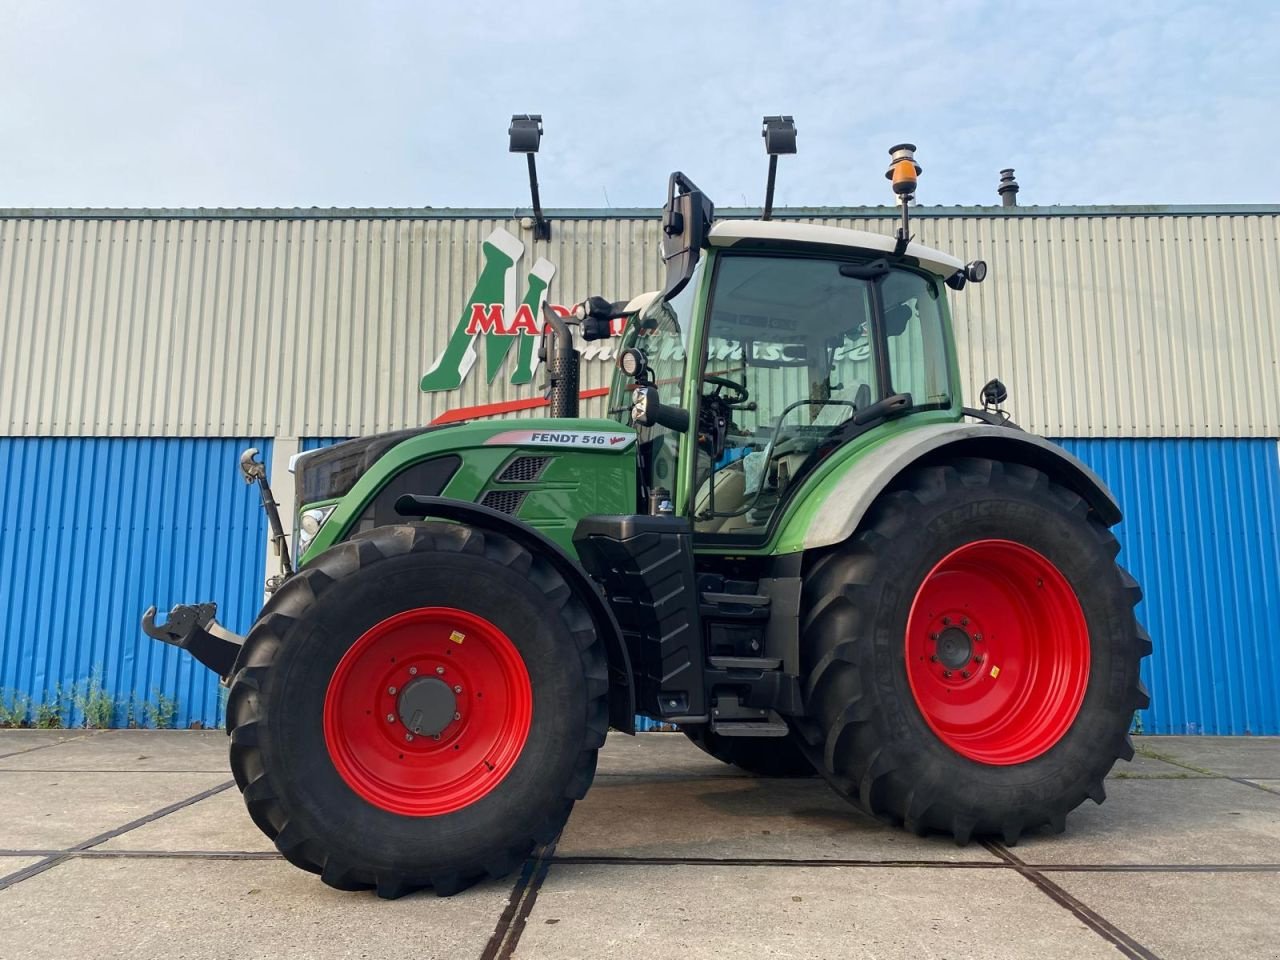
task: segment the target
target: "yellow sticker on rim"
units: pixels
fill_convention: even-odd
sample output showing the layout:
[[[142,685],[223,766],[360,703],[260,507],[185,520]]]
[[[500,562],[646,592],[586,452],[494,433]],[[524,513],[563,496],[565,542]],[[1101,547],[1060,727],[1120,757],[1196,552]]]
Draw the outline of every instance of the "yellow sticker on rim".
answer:
[[[455,630],[450,633],[449,639],[456,644],[461,644],[465,639],[465,634],[459,631]]]
[[[998,678],[1000,671],[999,667],[993,665],[990,671],[989,676],[993,679]]]

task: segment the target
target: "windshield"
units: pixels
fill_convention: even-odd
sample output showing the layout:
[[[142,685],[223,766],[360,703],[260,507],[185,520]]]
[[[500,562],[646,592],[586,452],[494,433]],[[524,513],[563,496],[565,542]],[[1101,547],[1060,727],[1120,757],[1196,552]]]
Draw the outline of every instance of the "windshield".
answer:
[[[704,405],[710,408],[724,400],[727,423],[722,448],[699,451],[693,517],[699,533],[762,534],[795,480],[812,469],[854,429],[853,415],[892,393],[912,393],[911,407],[949,404],[947,363],[942,334],[941,292],[935,282],[911,271],[894,269],[874,280],[842,275],[840,260],[779,256],[733,255],[720,258],[711,295],[706,352],[706,375],[730,381],[734,387],[709,381],[703,387]],[[877,351],[878,325],[883,330],[887,351]]]

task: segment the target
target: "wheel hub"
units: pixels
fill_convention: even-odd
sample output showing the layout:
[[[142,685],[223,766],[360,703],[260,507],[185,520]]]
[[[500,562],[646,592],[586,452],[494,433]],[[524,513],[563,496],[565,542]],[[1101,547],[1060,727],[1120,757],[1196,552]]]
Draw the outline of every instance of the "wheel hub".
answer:
[[[1010,765],[1030,761],[1054,747],[1072,724],[1083,701],[1090,671],[1090,637],[1080,602],[1063,572],[1042,554],[1019,542],[991,539],[970,542],[951,551],[930,570],[918,589],[908,617],[905,645],[908,682],[923,719],[945,744],[972,761],[992,765]]]
[[[948,627],[936,636],[936,654],[940,663],[947,669],[956,670],[966,667],[973,657],[973,640],[967,632],[959,627]]]
[[[415,679],[403,688],[397,702],[397,711],[401,722],[411,733],[432,736],[439,735],[457,716],[457,699],[452,688],[445,682],[435,677]]]
[[[532,692],[529,674],[519,650],[497,625],[471,612],[453,607],[420,607],[402,611],[377,622],[355,640],[334,669],[325,698],[324,735],[331,762],[348,786],[364,800],[389,812],[409,816],[431,816],[451,813],[479,800],[502,781],[519,760],[532,724]]]

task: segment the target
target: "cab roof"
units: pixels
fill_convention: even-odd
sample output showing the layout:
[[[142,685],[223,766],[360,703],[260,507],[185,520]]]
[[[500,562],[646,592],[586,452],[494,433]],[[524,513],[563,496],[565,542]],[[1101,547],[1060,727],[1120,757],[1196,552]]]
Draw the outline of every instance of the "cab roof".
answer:
[[[785,221],[749,219],[717,220],[709,231],[709,244],[714,247],[732,247],[752,241],[779,242],[831,247],[836,246],[865,251],[874,254],[891,254],[896,246],[896,239],[890,236],[855,229]],[[914,259],[924,268],[944,279],[964,267],[963,261],[951,255],[911,241],[906,248],[905,256]]]

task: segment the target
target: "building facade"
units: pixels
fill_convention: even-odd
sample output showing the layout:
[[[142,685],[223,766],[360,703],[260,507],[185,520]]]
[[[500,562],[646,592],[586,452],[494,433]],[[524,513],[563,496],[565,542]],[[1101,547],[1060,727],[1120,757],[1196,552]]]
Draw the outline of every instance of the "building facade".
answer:
[[[293,513],[287,463],[293,453],[342,438],[422,424],[463,406],[520,416],[539,412],[532,329],[539,301],[572,302],[592,293],[618,300],[659,286],[658,211],[552,211],[552,240],[535,242],[529,221],[511,210],[364,210],[70,211],[0,211],[0,703],[62,704],[67,722],[80,722],[91,691],[109,700],[115,722],[222,723],[217,682],[188,657],[142,636],[137,617],[147,605],[214,599],[227,626],[243,632],[259,607],[270,558],[258,500],[236,471],[241,449],[258,447],[287,518]],[[1141,615],[1157,650],[1145,668],[1153,705],[1138,718],[1147,733],[1280,734],[1280,682],[1269,669],[1271,625],[1280,620],[1280,297],[1273,280],[1280,262],[1280,207],[1014,208],[920,208],[914,223],[919,241],[991,265],[988,281],[952,296],[967,401],[993,375],[1007,383],[1014,419],[1081,456],[1113,487],[1124,510],[1121,559],[1145,587]],[[774,217],[892,232],[892,209],[777,210]],[[612,343],[588,344],[583,374],[589,412],[599,413],[612,367]]]

